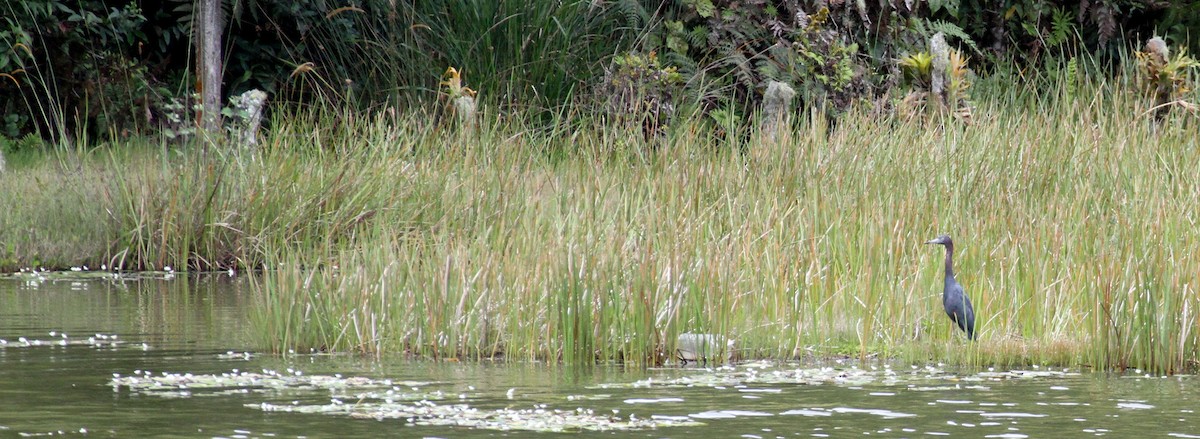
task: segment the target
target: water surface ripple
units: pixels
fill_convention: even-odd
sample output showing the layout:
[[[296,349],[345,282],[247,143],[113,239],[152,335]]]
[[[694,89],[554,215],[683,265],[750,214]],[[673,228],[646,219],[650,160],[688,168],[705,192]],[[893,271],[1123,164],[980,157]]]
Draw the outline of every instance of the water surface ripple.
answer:
[[[840,363],[817,365],[750,363],[713,369],[676,367],[635,371],[612,367],[557,367],[523,364],[434,363],[398,359],[375,360],[341,356],[298,355],[281,358],[253,353],[246,339],[249,291],[241,278],[151,275],[121,279],[98,276],[15,276],[0,278],[0,436],[175,437],[478,437],[559,435],[554,430],[571,431],[572,437],[611,436],[611,429],[630,429],[621,436],[664,438],[717,437],[770,438],[819,437],[970,437],[1009,438],[1073,436],[1200,438],[1195,378],[1104,374],[1041,368],[1018,371],[957,371],[928,366]]]

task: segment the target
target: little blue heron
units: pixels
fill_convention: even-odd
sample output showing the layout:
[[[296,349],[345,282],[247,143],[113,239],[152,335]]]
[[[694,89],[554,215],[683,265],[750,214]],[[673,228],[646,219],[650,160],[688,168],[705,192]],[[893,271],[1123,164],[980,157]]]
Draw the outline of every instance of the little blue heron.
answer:
[[[952,260],[954,249],[953,241],[949,235],[942,235],[925,243],[943,245],[946,251],[945,262],[945,275],[942,299],[945,311],[950,319],[957,324],[959,328],[965,331],[969,340],[975,340],[975,318],[972,304],[969,299],[964,293],[962,286],[955,279]]]

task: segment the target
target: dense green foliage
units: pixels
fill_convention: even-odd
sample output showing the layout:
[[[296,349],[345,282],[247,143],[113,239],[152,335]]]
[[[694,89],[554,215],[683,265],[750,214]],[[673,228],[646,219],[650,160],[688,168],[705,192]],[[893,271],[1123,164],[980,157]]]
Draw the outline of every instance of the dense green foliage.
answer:
[[[345,5],[319,0],[296,1],[225,2],[227,62],[225,72],[227,96],[257,87],[268,92],[276,102],[319,103],[358,108],[384,104],[405,105],[437,101],[437,77],[449,66],[458,66],[489,100],[513,106],[552,107],[569,101],[576,87],[600,76],[604,60],[623,47],[618,21],[609,19],[609,11],[585,1],[553,3],[498,1],[404,2],[369,0]],[[0,34],[0,110],[2,135],[15,139],[34,131],[56,138],[125,138],[137,134],[152,134],[163,128],[175,129],[171,120],[188,120],[193,90],[190,49],[193,9],[192,0],[174,0],[143,7],[136,2],[35,0],[5,4]]]
[[[360,0],[345,3],[324,1],[224,1],[227,96],[257,87],[268,92],[273,103],[319,103],[362,109],[386,106],[435,108],[439,103],[438,78],[447,67],[456,67],[484,101],[503,110],[596,112],[595,102],[604,102],[616,55],[657,52],[663,67],[677,69],[683,78],[673,89],[654,91],[673,100],[680,114],[709,113],[720,123],[743,123],[754,110],[769,79],[791,84],[799,93],[799,108],[824,108],[834,115],[857,104],[887,109],[900,94],[892,93],[900,78],[894,62],[905,54],[926,50],[927,38],[940,31],[972,58],[977,71],[1004,63],[1048,69],[1085,54],[1105,64],[1153,34],[1162,34],[1173,47],[1196,46],[1190,30],[1200,23],[1199,1],[1103,0],[1082,1],[1011,0],[1000,3],[977,0],[890,1],[758,0],[645,0],[540,2],[459,0],[440,2]],[[142,134],[187,132],[179,125],[190,123],[194,88],[191,66],[193,0],[171,0],[164,2],[30,0],[5,3],[0,30],[0,131],[10,149],[31,132],[48,139],[104,140]]]

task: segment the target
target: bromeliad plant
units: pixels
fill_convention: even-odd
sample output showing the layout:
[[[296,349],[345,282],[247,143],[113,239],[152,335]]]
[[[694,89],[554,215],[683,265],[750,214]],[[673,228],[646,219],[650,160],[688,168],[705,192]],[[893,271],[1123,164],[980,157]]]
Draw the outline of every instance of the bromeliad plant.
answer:
[[[928,89],[931,85],[932,57],[928,52],[917,52],[905,56],[897,63],[901,68],[904,75],[905,82],[912,86],[924,89]]]
[[[1197,113],[1197,106],[1183,98],[1194,88],[1193,68],[1200,67],[1200,63],[1186,54],[1186,48],[1181,48],[1174,57],[1170,57],[1170,51],[1163,38],[1155,37],[1148,41],[1144,50],[1136,52],[1140,82],[1145,92],[1153,96],[1153,106],[1147,112],[1153,112],[1160,121],[1171,107],[1177,106],[1193,113]]]
[[[459,128],[466,130],[473,130],[476,125],[476,91],[463,85],[461,73],[453,67],[448,67],[440,83],[445,89],[445,95],[448,99],[449,103],[446,108],[447,113],[451,114],[456,118]]]
[[[957,50],[948,47],[943,34],[939,32],[930,39],[930,52],[919,52],[905,56],[898,61],[906,82],[911,89],[899,104],[899,112],[907,118],[911,118],[932,108],[950,113],[957,119],[970,125],[972,117],[972,107],[969,91],[973,74],[968,65],[969,57]]]

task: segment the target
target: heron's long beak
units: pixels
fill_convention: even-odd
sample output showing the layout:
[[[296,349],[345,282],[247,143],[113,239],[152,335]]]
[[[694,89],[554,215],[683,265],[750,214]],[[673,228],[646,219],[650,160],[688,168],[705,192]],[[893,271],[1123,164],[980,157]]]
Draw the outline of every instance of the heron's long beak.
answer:
[[[935,239],[927,241],[923,244],[938,244]]]

